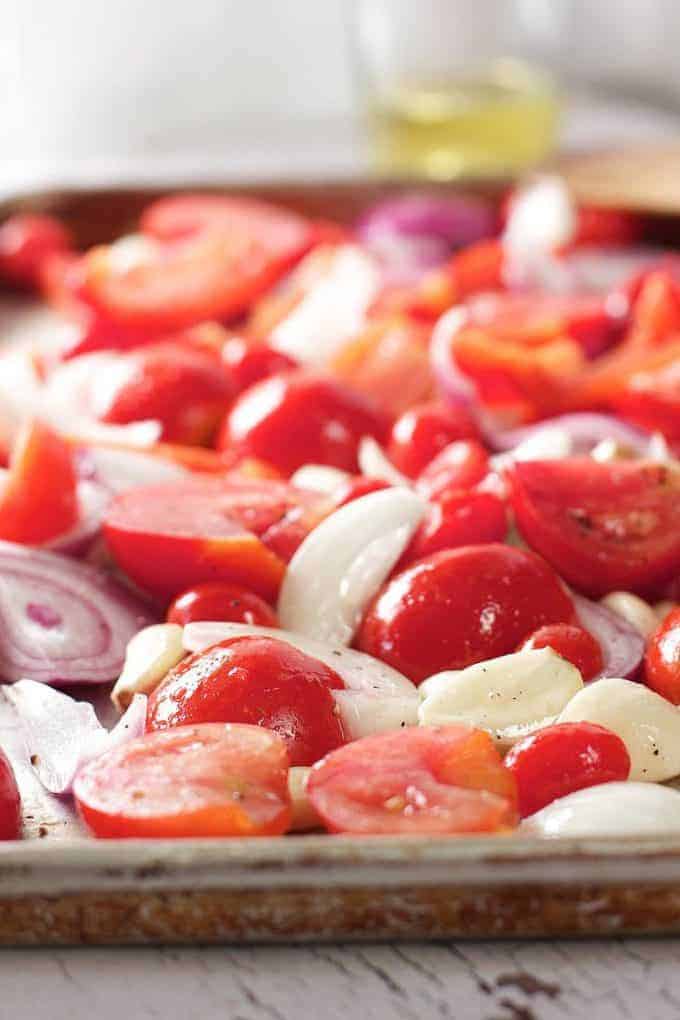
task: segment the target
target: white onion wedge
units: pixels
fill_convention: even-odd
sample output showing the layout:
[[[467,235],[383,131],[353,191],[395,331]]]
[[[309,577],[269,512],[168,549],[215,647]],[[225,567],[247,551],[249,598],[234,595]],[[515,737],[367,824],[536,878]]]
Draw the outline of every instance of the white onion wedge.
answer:
[[[292,816],[290,831],[303,832],[323,828],[323,823],[312,805],[306,791],[307,783],[311,768],[303,766],[294,766],[289,769],[288,778],[288,787],[291,798]]]
[[[290,631],[244,624],[216,622],[196,622],[185,625],[183,639],[184,648],[190,652],[202,651],[223,640],[243,636],[266,636],[287,642],[305,653],[322,661],[337,672],[345,684],[345,690],[333,691],[347,737],[354,739],[373,733],[417,724],[418,694],[413,682],[383,662],[365,654],[347,648],[334,646]]]
[[[69,793],[74,777],[81,766],[103,752],[142,735],[145,729],[146,713],[146,696],[136,695],[128,709],[111,731],[107,731],[99,722],[90,702],[79,702],[60,691],[30,680],[22,680],[4,690],[4,696],[14,708],[24,732],[26,749],[37,775],[45,789],[54,794]]]
[[[412,488],[414,484],[394,466],[375,439],[370,436],[364,436],[361,440],[358,451],[358,462],[362,475],[384,481],[393,486]]]
[[[307,536],[290,561],[279,595],[278,614],[283,628],[334,644],[349,645],[366,606],[390,573],[409,543],[423,515],[426,504],[419,496],[407,489],[392,488],[368,494],[340,508],[326,518]]]
[[[619,735],[626,745],[631,759],[630,779],[648,782],[662,782],[680,774],[680,710],[664,698],[642,684],[625,679],[609,677],[595,681],[576,694],[560,714],[558,722],[572,722],[585,721],[602,725]]]
[[[606,783],[579,790],[551,803],[524,821],[519,830],[520,834],[556,837],[588,838],[607,837],[638,837],[651,836],[657,838],[670,835],[680,836],[680,792],[658,784],[626,781]]]
[[[335,467],[318,464],[306,464],[297,470],[290,478],[290,483],[296,487],[327,494],[332,494],[344,483],[352,477],[349,473]]]
[[[85,455],[88,466],[96,480],[104,484],[114,493],[123,492],[136,487],[174,481],[185,477],[189,472],[180,465],[166,459],[135,449],[119,449],[95,446],[87,447]]]
[[[509,744],[553,722],[570,700],[583,686],[581,675],[573,665],[549,648],[522,651],[475,664],[460,671],[442,672],[427,679],[418,689],[422,700],[418,715],[422,725],[439,725],[460,722],[487,730],[500,743]]]
[[[568,244],[573,238],[577,225],[577,211],[564,180],[555,175],[542,175],[531,180],[513,196],[502,239],[504,248],[514,256],[529,256],[535,253],[549,252]]]

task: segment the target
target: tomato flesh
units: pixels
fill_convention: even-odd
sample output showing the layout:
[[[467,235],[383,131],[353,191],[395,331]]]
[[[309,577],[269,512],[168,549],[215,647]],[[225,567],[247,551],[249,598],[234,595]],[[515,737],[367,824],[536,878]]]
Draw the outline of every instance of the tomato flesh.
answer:
[[[627,780],[630,772],[630,758],[623,740],[616,734],[602,726],[586,722],[560,723],[545,727],[514,745],[505,757],[505,765],[516,779],[519,798],[519,808],[522,818],[531,815],[553,801],[577,790],[607,782]]]
[[[12,284],[20,287],[35,288],[40,284],[43,267],[51,256],[68,252],[71,247],[71,237],[65,226],[56,218],[48,215],[34,214],[18,214],[7,219],[0,227],[0,277]]]
[[[357,648],[390,664],[418,684],[439,671],[462,669],[476,662],[506,654],[514,650],[520,640],[543,624],[574,621],[574,607],[563,586],[548,564],[532,553],[494,543],[444,550],[422,559],[388,581],[368,608],[358,633]]]
[[[288,827],[292,816],[287,781],[289,761],[284,743],[277,735],[259,727],[243,725],[204,724],[148,734],[110,750],[89,762],[75,776],[74,795],[81,817],[95,836],[102,838],[182,838],[281,835]]]
[[[652,636],[647,647],[644,660],[645,682],[652,689],[676,705],[680,704],[680,608],[676,608],[669,613]]]
[[[680,571],[680,531],[676,525],[680,501],[680,472],[664,465],[645,461],[624,461],[600,463],[588,457],[561,460],[515,463],[508,472],[511,488],[511,499],[519,530],[530,546],[548,560],[568,582],[590,595],[602,595],[614,590],[634,591],[643,594],[654,590]]]
[[[517,650],[551,648],[558,654],[569,661],[580,671],[584,681],[591,680],[600,673],[603,667],[603,657],[600,645],[592,635],[581,627],[574,624],[557,623],[542,626],[527,638]]]
[[[0,840],[15,840],[21,838],[22,818],[22,812],[21,799],[13,769],[5,753],[0,748]]]
[[[399,471],[411,478],[416,478],[441,450],[456,440],[477,438],[478,430],[470,412],[462,406],[451,407],[434,402],[414,406],[402,415],[393,426],[388,447],[388,455]]]
[[[167,623],[176,623],[182,626],[195,621],[221,621],[242,623],[270,627],[278,626],[276,614],[266,602],[253,592],[240,586],[215,582],[195,586],[180,595],[170,604],[166,616]]]
[[[208,722],[232,722],[258,725],[278,733],[287,746],[292,765],[310,766],[325,754],[345,742],[345,736],[332,693],[333,689],[344,689],[343,681],[331,668],[283,641],[262,637],[238,637],[223,641],[203,652],[192,655],[172,670],[149,698],[146,730],[160,730],[172,727]]]
[[[405,834],[457,835],[508,830],[516,824],[517,816],[515,783],[487,733],[462,726],[418,727],[365,737],[333,752],[315,766],[310,773],[307,788],[309,799],[329,831],[362,835]]]

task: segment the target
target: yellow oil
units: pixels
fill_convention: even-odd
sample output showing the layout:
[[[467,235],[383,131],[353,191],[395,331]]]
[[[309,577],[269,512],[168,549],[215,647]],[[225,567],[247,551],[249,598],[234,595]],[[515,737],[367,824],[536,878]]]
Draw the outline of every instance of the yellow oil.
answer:
[[[379,99],[369,99],[370,134],[376,168],[381,174],[447,180],[458,177],[490,177],[518,172],[537,163],[549,153],[555,142],[558,117],[558,102],[550,80],[526,65],[513,61],[502,61],[482,74],[443,82],[404,83]]]

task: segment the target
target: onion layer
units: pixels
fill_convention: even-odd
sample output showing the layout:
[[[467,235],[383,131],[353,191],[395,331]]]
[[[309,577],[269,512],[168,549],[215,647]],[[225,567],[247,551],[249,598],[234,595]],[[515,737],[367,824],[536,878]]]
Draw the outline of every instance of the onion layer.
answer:
[[[644,653],[645,643],[642,635],[621,616],[600,603],[596,603],[578,594],[572,592],[572,597],[579,620],[582,626],[593,635],[600,644],[603,657],[603,666],[601,671],[593,680],[611,677],[628,679],[634,676],[640,665]]]

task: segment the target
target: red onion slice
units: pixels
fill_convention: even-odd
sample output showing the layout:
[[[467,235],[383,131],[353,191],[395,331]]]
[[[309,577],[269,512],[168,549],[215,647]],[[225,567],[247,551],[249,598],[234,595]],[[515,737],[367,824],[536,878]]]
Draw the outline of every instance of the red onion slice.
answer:
[[[480,418],[480,425],[486,444],[496,451],[508,451],[518,446],[534,436],[542,429],[558,427],[566,432],[574,443],[574,455],[587,454],[601,441],[610,439],[630,448],[634,452],[642,456],[648,454],[649,434],[610,415],[586,412],[577,412],[558,416],[533,425],[504,430],[494,426],[488,416]]]
[[[122,669],[127,643],[138,630],[154,621],[147,607],[129,592],[116,583],[102,570],[52,553],[7,542],[0,542],[0,676],[13,682],[25,677],[48,684],[63,685],[71,683],[102,683],[114,680]]]
[[[357,234],[360,240],[370,248],[373,241],[388,234],[409,238],[426,238],[445,242],[450,251],[494,234],[496,229],[496,215],[491,205],[482,199],[462,196],[446,196],[418,193],[409,193],[380,202],[369,209],[361,219],[357,227]]]
[[[571,593],[579,621],[583,627],[593,635],[600,644],[604,661],[602,671],[592,679],[597,680],[607,677],[630,679],[637,671],[644,655],[645,643],[642,635],[621,616],[599,603],[594,602],[576,593]]]
[[[86,762],[112,748],[144,734],[146,719],[146,695],[136,695],[127,710],[111,731],[107,731],[98,720],[90,702],[79,702],[63,693],[31,680],[22,680],[5,691],[5,697],[14,707],[24,732],[26,748],[37,775],[45,789],[54,794],[64,794],[69,792],[76,773]]]

